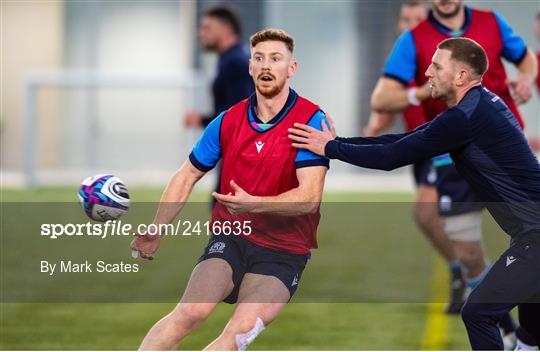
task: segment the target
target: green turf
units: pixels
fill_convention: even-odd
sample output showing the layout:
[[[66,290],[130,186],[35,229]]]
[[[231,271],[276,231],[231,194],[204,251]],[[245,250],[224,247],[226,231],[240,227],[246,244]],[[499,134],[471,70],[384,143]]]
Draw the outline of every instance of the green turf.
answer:
[[[420,349],[426,325],[427,307],[426,302],[433,271],[434,256],[426,241],[415,228],[410,216],[411,194],[341,193],[325,194],[319,233],[319,247],[305,272],[294,302],[304,302],[289,304],[279,318],[251,345],[250,349],[332,350],[337,349]],[[150,326],[174,306],[169,296],[165,296],[164,303],[3,303],[0,307],[0,349],[135,349]],[[90,297],[86,291],[77,291],[94,285],[98,296],[104,289],[126,294],[143,292],[141,284],[180,295],[189,274],[189,270],[201,249],[201,242],[184,242],[181,249],[171,244],[160,249],[160,260],[146,266],[138,281],[124,280],[125,276],[108,278],[90,276],[80,282],[80,287],[69,287],[70,280],[61,278],[51,286],[40,286],[44,276],[16,261],[29,255],[39,259],[45,251],[50,257],[66,250],[91,255],[93,247],[101,242],[82,241],[42,242],[44,246],[36,246],[31,238],[5,236],[5,231],[12,232],[13,220],[2,218],[2,282],[13,282],[20,287],[21,297],[51,297],[61,289],[74,294],[81,293]],[[182,344],[181,349],[201,349],[220,333],[232,311],[230,305],[220,305],[208,321]],[[74,200],[74,192],[70,188],[31,190],[2,190],[2,202],[69,202]],[[447,349],[467,349],[469,345],[459,317],[449,317]],[[160,191],[153,189],[131,189],[131,198],[140,202],[153,202],[159,199]],[[125,240],[109,242],[102,255],[113,260],[120,252],[124,255],[126,244]],[[503,237],[495,234],[488,238],[487,248],[492,257],[505,245]],[[56,207],[50,204],[46,209],[19,225],[28,225],[45,220]],[[363,206],[327,205],[331,202],[365,202]],[[489,219],[485,224],[487,233],[500,232]],[[206,201],[208,194],[197,193],[191,200]],[[161,275],[155,275],[160,265],[171,268]],[[29,231],[23,231],[20,236],[28,236]],[[396,205],[377,205],[385,202]],[[17,248],[16,241],[24,245]],[[33,287],[41,287],[37,293]],[[502,239],[492,240],[496,235]]]
[[[420,341],[418,336],[423,328],[425,308],[419,304],[290,304],[276,321],[257,338],[249,349],[277,350],[284,349],[322,349],[326,350],[341,349],[418,349]],[[172,304],[4,304],[2,316],[9,317],[9,321],[3,322],[1,349],[136,349],[148,328],[172,308]],[[231,306],[221,305],[214,313],[193,335],[187,338],[180,348],[194,350],[201,349],[208,343],[218,336],[232,310]]]

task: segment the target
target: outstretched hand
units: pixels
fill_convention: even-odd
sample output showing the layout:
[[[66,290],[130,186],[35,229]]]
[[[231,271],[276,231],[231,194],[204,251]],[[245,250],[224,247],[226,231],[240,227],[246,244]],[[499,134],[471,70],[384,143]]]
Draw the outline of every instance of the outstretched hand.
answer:
[[[131,242],[130,246],[133,252],[138,252],[138,255],[145,259],[152,260],[154,259],[155,253],[159,247],[160,243],[160,235],[139,234],[135,234],[135,238]]]
[[[215,192],[212,193],[212,196],[220,203],[224,205],[231,214],[236,215],[252,211],[256,205],[257,197],[252,196],[235,183],[232,179],[230,185],[234,193],[222,194]]]
[[[328,142],[336,138],[336,134],[334,124],[330,118],[327,117],[330,127],[329,129],[324,120],[321,120],[322,132],[310,126],[303,124],[295,123],[293,128],[289,129],[289,138],[294,141],[291,145],[294,147],[308,150],[318,155],[325,156],[325,147]]]

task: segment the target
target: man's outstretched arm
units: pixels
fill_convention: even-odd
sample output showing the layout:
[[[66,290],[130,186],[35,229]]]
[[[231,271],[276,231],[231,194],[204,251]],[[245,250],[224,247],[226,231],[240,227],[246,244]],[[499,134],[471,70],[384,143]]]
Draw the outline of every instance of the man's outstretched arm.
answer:
[[[161,198],[160,203],[153,222],[156,224],[166,224],[171,223],[181,210],[185,204],[195,185],[204,175],[205,173],[195,168],[189,160],[186,160],[179,170],[178,169],[169,182],[164,191]]]
[[[294,141],[293,146],[311,151],[318,154],[337,159],[362,167],[375,169],[390,170],[433,157],[462,147],[471,141],[468,117],[456,107],[448,110],[426,125],[422,129],[418,129],[411,133],[407,133],[404,137],[392,143],[386,144],[353,145],[334,139],[328,131],[317,131],[305,125],[296,127],[302,131],[294,134],[289,137]]]
[[[464,113],[457,109],[449,109],[423,128],[407,134],[402,138],[392,143],[381,145],[353,145],[331,140],[325,147],[326,156],[344,161],[362,167],[389,171],[394,169],[452,151],[463,146],[469,142],[470,138],[469,133],[468,120]]]
[[[203,177],[205,173],[195,168],[189,160],[186,160],[180,168],[173,176],[169,182],[161,198],[153,223],[157,225],[171,223],[183,208],[195,184]],[[161,236],[157,235],[137,234],[131,243],[131,250],[137,252],[143,258],[152,260],[160,244]]]
[[[429,125],[426,123],[416,128],[415,130],[399,134],[388,134],[379,136],[359,137],[343,137],[337,136],[334,122],[330,117],[326,117],[325,122],[320,122],[320,129],[318,125],[316,129],[318,129],[327,132],[331,134],[332,138],[338,141],[350,144],[360,145],[379,144],[385,144],[392,143],[416,131],[426,128]],[[295,128],[290,128],[289,131],[292,134],[300,134],[303,132],[295,127],[300,125],[296,123],[294,123]],[[313,129],[315,124],[312,124]]]
[[[379,136],[369,137],[341,137],[337,136],[334,140],[349,144],[358,145],[383,144],[393,143],[417,131],[425,129],[428,125],[428,122],[416,128],[415,130],[403,133],[397,134],[387,134]]]

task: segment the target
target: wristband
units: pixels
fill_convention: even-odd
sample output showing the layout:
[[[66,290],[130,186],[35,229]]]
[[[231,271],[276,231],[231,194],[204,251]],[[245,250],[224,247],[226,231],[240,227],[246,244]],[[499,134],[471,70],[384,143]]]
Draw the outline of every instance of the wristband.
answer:
[[[407,99],[410,105],[417,106],[421,105],[421,102],[417,99],[416,95],[417,87],[412,87],[407,90]]]

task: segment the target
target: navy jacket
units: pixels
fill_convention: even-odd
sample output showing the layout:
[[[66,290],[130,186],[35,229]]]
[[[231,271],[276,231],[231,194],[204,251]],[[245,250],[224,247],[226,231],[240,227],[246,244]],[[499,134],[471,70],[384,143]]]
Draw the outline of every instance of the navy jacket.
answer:
[[[408,133],[375,137],[337,138],[326,145],[325,152],[326,156],[344,161],[358,166],[375,169],[390,170],[449,152],[459,173],[466,179],[504,231],[513,237],[531,232],[538,232],[540,237],[540,166],[514,116],[503,101],[496,95],[481,86],[477,86],[470,89],[458,104],[441,113],[433,120]]]

